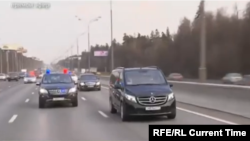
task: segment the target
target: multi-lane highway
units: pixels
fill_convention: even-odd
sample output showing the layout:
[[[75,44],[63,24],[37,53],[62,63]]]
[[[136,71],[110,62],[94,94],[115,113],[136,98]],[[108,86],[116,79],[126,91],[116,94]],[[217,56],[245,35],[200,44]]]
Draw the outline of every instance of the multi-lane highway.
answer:
[[[166,118],[145,118],[147,117],[136,118],[129,122],[121,122],[118,115],[112,115],[109,113],[108,94],[108,87],[104,84],[101,91],[79,92],[79,106],[75,108],[65,105],[60,105],[43,109],[38,109],[38,97],[37,93],[38,87],[33,84],[24,84],[21,82],[0,82],[0,140],[89,140],[102,141],[106,140],[127,141],[143,141],[148,140],[148,125],[151,124],[245,124],[250,123],[250,119],[240,117],[228,114],[201,108],[181,103],[178,103],[178,108],[176,120],[169,120]]]

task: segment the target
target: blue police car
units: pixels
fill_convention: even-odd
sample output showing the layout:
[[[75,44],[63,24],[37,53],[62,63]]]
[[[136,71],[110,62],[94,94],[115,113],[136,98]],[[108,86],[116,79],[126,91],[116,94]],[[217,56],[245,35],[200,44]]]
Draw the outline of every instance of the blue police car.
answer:
[[[76,84],[72,79],[70,75],[66,73],[50,73],[50,70],[47,70],[40,82],[37,82],[36,85],[39,86],[39,92],[38,90],[39,96],[39,108],[44,108],[47,103],[52,103],[65,102],[72,103],[73,108],[78,106],[78,91],[76,85]]]

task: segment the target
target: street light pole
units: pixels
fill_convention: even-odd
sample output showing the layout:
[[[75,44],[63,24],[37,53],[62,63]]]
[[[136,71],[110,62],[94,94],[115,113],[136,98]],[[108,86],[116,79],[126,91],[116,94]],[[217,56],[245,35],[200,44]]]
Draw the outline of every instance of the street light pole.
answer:
[[[113,22],[112,7],[112,0],[110,0],[110,22],[111,26],[110,24],[111,28],[111,70],[110,70],[111,72],[114,68],[114,55],[113,40]]]
[[[202,25],[201,30],[201,34],[200,51],[200,60],[199,77],[201,82],[205,82],[207,78],[206,60],[206,26],[205,9],[205,1],[203,0],[201,2],[201,27]]]
[[[88,49],[89,53],[88,54],[88,71],[90,71],[91,55],[91,51],[90,44],[90,26],[89,28],[90,24],[89,23],[87,29],[88,27]]]

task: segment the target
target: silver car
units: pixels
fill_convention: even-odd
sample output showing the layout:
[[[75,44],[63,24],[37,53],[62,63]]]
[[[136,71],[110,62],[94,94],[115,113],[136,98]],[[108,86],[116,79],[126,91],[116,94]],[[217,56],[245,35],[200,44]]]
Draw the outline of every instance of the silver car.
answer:
[[[2,73],[0,73],[0,80],[6,81],[7,79],[7,75]]]
[[[27,74],[26,74],[24,78],[24,82],[25,84],[30,83],[36,83],[37,79],[36,76],[31,75]]]
[[[225,74],[227,75],[222,78],[222,82],[226,84],[236,84],[243,79],[242,75],[238,73],[227,73],[229,74]]]

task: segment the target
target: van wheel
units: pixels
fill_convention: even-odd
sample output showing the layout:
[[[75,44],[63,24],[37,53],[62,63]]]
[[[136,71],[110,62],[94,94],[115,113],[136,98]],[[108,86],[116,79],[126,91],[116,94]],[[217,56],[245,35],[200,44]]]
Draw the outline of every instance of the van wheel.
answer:
[[[130,117],[127,115],[126,110],[123,105],[124,104],[121,104],[120,109],[120,117],[122,121],[128,121]]]
[[[117,113],[117,110],[115,109],[111,99],[111,97],[109,101],[110,105],[109,103],[110,107],[110,113],[114,114]]]
[[[176,109],[172,111],[172,113],[167,115],[168,119],[175,119],[176,115]]]

